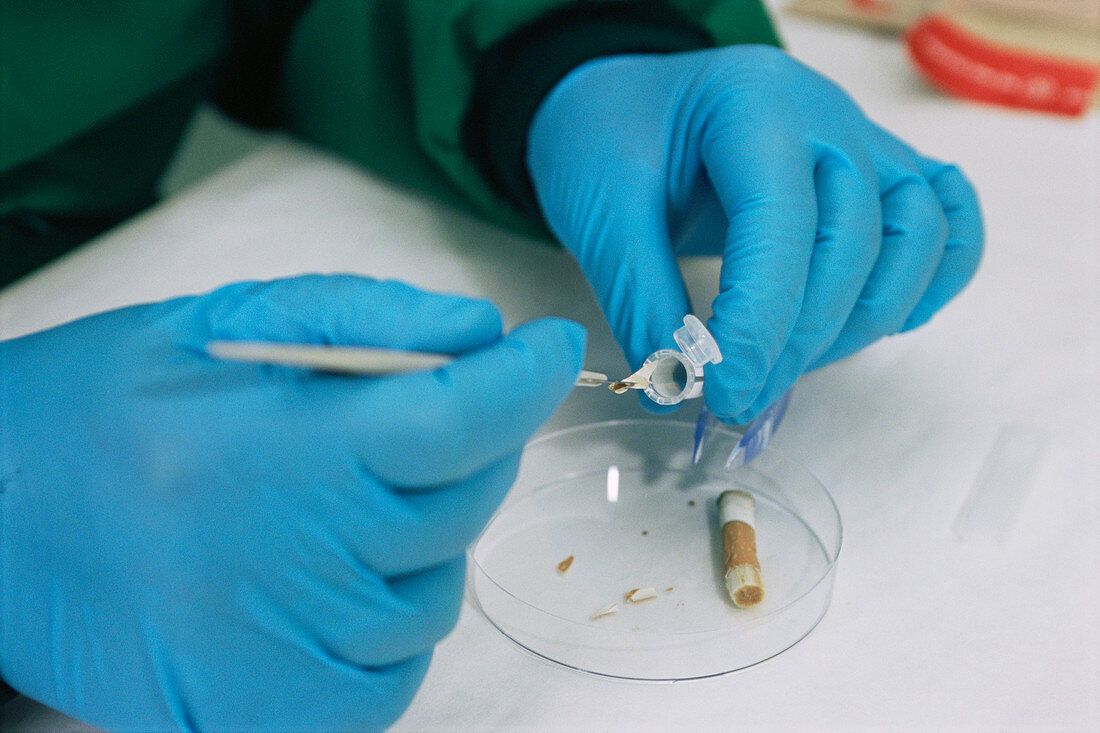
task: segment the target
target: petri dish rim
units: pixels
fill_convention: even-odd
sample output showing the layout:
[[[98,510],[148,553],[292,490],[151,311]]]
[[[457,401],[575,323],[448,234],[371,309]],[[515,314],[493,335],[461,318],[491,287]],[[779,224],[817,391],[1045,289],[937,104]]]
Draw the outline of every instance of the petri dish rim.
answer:
[[[828,603],[823,607],[812,624],[808,625],[800,635],[788,644],[766,656],[745,665],[731,669],[689,676],[647,677],[632,676],[592,670],[552,657],[537,650],[510,634],[482,609],[475,596],[475,604],[494,628],[512,643],[545,663],[598,678],[630,683],[657,684],[667,684],[696,681],[727,676],[741,672],[774,659],[797,645],[816,629],[828,611]],[[835,567],[831,566],[822,577],[822,581],[832,574]],[[552,614],[548,614],[558,618],[562,617]]]
[[[785,454],[769,446],[763,450],[786,464],[796,466],[799,471],[812,480],[816,488],[827,501],[836,529],[835,548],[831,549],[792,507],[776,503],[793,516],[811,532],[826,553],[827,564],[819,577],[799,594],[780,606],[753,618],[753,626],[759,626],[790,609],[811,594],[833,574],[843,543],[843,526],[835,500],[816,476],[807,469],[787,458]],[[476,558],[477,546],[495,522],[515,499],[510,496],[504,502],[469,548],[467,556],[483,577],[502,593],[535,612],[578,628],[591,628],[586,623],[554,613],[526,600],[500,584]],[[653,425],[694,430],[694,425],[681,421],[634,419],[624,419],[577,425],[538,437],[527,444],[525,451],[576,432]],[[470,592],[476,606],[497,630],[514,643],[541,658],[558,665],[602,677],[630,680],[637,678],[595,672],[562,662],[540,653],[510,635],[485,611],[475,589],[471,587]],[[642,629],[631,632],[641,637],[650,636],[654,638],[688,638],[708,636],[720,632],[719,627],[688,631],[653,631]],[[755,663],[763,662],[789,649],[803,639],[820,623],[828,609],[827,603],[818,617],[794,642]],[[531,494],[589,472],[577,471],[554,479],[531,492]],[[697,677],[671,678],[667,682],[682,679],[699,679],[727,674],[736,669]],[[740,434],[728,427],[720,426],[715,430],[732,437]]]

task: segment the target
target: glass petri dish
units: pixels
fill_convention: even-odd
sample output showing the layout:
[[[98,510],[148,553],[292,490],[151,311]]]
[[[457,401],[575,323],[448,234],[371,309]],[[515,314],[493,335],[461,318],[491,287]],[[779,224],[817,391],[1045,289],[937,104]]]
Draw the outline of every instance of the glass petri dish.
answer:
[[[723,465],[741,434],[720,425],[709,440],[698,465],[690,464],[694,424],[649,418],[577,426],[532,441],[525,450],[518,478],[508,497],[469,551],[469,591],[475,604],[505,636],[536,656],[569,668],[601,676],[642,681],[675,681],[727,674],[766,660],[793,646],[815,627],[828,609],[842,536],[838,509],[821,483],[795,462],[768,447],[749,465],[727,471]],[[748,610],[735,607],[726,593],[717,500],[721,491],[737,488],[754,495],[757,547],[765,590],[765,600]],[[640,603],[626,603],[625,594],[634,588],[656,588],[657,597]],[[593,617],[610,604],[618,604],[617,613]],[[573,557],[567,571],[559,571],[559,563]]]

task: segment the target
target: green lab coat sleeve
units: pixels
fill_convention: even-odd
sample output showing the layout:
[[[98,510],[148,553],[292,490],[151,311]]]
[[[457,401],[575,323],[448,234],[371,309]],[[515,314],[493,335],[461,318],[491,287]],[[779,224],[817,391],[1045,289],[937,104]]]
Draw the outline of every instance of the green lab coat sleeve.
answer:
[[[285,113],[288,126],[301,135],[402,183],[475,212],[496,222],[534,234],[546,234],[536,217],[521,214],[513,202],[490,185],[462,139],[463,122],[474,90],[479,61],[501,41],[542,16],[565,7],[601,4],[628,14],[631,5],[664,5],[653,2],[576,3],[550,0],[409,0],[405,2],[363,2],[359,0],[316,0],[297,26],[290,46],[285,77]],[[682,0],[670,4],[708,31],[718,45],[751,42],[778,44],[766,12],[757,0]]]
[[[0,0],[0,286],[15,279],[154,202],[155,184],[171,158],[186,125],[204,96],[227,41],[225,10],[214,0],[175,0],[166,3],[143,0],[98,0],[91,2]]]
[[[778,42],[759,0],[369,0],[297,0],[304,9],[284,33],[271,32],[295,0],[210,0],[59,2],[0,0],[0,284],[7,282],[153,202],[156,184],[196,106],[213,91],[224,100],[238,94],[238,111],[253,104],[252,83],[273,91],[273,123],[401,184],[528,233],[546,234],[539,221],[486,178],[486,167],[463,137],[463,125],[477,87],[478,67],[504,41],[547,14],[597,6],[628,14],[639,5],[671,8],[709,35],[708,43]],[[226,73],[255,49],[266,51],[272,59],[253,65],[253,76]],[[513,138],[520,141],[526,130],[514,130]]]

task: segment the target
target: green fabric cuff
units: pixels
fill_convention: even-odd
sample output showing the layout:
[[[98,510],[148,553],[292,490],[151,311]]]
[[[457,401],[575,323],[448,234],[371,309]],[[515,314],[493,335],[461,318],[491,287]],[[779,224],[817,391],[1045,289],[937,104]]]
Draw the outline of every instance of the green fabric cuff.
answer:
[[[541,220],[542,216],[525,164],[527,131],[541,101],[571,70],[591,59],[615,54],[688,51],[718,45],[710,32],[689,16],[661,0],[644,0],[629,2],[575,3],[550,13],[510,35],[488,49],[479,60],[471,102],[463,122],[462,143],[465,153],[474,161],[491,188],[524,212]]]
[[[283,119],[282,100],[282,80],[286,62],[287,45],[296,24],[313,0],[235,0],[226,5],[227,19],[231,40],[228,51],[221,64],[211,92],[211,101],[228,114],[246,124],[262,129],[278,127]]]
[[[1,681],[0,682],[0,705],[1,705],[18,696],[18,693],[13,689]]]

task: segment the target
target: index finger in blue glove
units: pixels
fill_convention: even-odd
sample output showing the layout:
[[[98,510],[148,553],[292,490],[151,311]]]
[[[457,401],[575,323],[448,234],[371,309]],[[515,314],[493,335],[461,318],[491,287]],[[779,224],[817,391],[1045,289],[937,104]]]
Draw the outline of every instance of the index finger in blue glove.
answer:
[[[691,309],[687,290],[670,241],[660,193],[650,192],[635,182],[645,180],[644,176],[627,174],[622,179],[606,183],[607,187],[634,186],[636,190],[621,190],[611,199],[622,204],[608,209],[595,216],[599,221],[599,235],[587,235],[598,243],[598,247],[591,241],[575,244],[573,248],[579,264],[594,289],[606,318],[632,370],[638,369],[650,354],[662,348],[676,348],[672,333],[682,325],[683,318]],[[638,399],[644,408],[655,413],[669,413],[676,407],[657,405],[639,390]]]
[[[520,449],[531,434],[543,423],[572,388],[584,352],[585,334],[581,325],[560,319],[544,319],[521,325],[489,347],[468,354],[435,371],[378,379],[361,385],[342,383],[349,392],[336,422],[361,428],[352,431],[352,448],[366,470],[387,484],[403,487],[431,487],[458,481]]]
[[[530,127],[527,162],[545,218],[559,240],[571,251],[594,290],[603,311],[632,368],[637,368],[652,351],[672,344],[671,335],[690,308],[685,287],[670,244],[664,189],[654,178],[650,156],[619,150],[612,160],[596,146],[586,145],[593,127],[610,126],[617,128],[624,124],[615,100],[605,98],[574,100],[572,105],[560,101],[577,92],[574,84],[579,72],[575,71],[552,92]],[[570,165],[563,165],[552,142],[564,136],[574,143]],[[581,68],[584,73],[600,75],[608,65],[614,67],[624,62],[612,59],[593,61]],[[637,132],[643,136],[661,133],[644,129]]]
[[[663,209],[660,201],[647,201],[627,192],[617,200],[633,202],[637,209],[624,210],[618,207],[604,214],[602,244],[594,257],[581,257],[579,261],[589,281],[598,285],[597,294],[603,311],[632,369],[637,369],[651,353],[661,348],[674,347],[672,333],[682,325],[682,319],[691,309],[685,285],[668,237],[667,225],[659,214]]]
[[[709,175],[729,221],[719,280],[719,293],[713,303],[713,315],[708,324],[722,351],[723,362],[708,366],[704,388],[708,406],[716,416],[731,419],[751,405],[786,344],[801,309],[810,266],[817,221],[817,205],[813,182],[813,155],[809,146],[796,146],[771,131],[783,128],[762,119],[725,121],[706,131],[701,153]],[[737,125],[737,133],[723,131],[725,125]],[[767,156],[754,153],[767,150]]]

